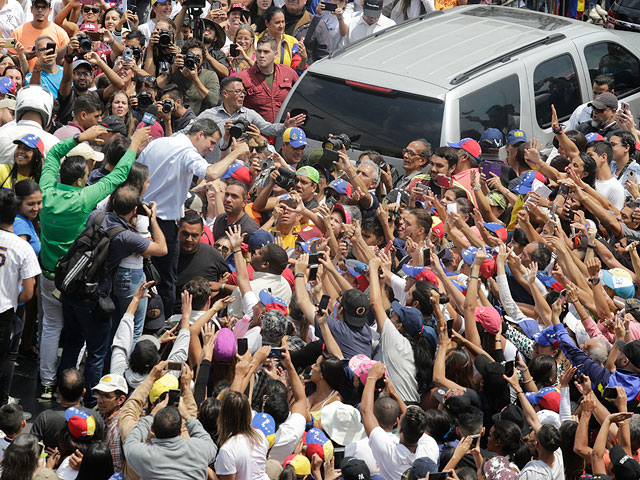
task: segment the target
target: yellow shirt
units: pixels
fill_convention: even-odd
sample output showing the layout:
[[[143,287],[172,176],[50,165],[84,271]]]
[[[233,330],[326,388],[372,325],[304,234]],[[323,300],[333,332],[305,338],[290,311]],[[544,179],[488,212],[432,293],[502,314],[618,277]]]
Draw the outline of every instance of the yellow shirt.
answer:
[[[297,233],[301,231],[302,226],[298,225],[292,229],[291,234],[285,235],[280,234],[282,241],[282,245],[285,250],[291,249],[295,249],[295,244],[298,239]],[[269,230],[272,235],[274,231],[278,231],[278,227],[273,227]]]
[[[11,176],[11,170],[14,165],[2,164],[0,166],[0,188],[13,189],[13,184]],[[27,179],[33,179],[33,177],[29,177],[23,176],[18,173],[16,180],[19,181]]]

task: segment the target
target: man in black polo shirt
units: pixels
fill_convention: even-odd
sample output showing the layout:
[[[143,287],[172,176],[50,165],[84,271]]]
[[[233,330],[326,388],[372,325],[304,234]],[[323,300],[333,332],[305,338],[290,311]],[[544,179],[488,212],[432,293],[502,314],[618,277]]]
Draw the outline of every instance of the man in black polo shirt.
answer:
[[[243,182],[236,180],[227,180],[227,185],[224,196],[223,203],[225,212],[216,217],[213,227],[212,232],[216,240],[225,236],[228,228],[232,225],[239,225],[243,234],[249,234],[258,229],[259,227],[255,221],[245,212],[244,208],[247,203],[248,197],[248,186]]]

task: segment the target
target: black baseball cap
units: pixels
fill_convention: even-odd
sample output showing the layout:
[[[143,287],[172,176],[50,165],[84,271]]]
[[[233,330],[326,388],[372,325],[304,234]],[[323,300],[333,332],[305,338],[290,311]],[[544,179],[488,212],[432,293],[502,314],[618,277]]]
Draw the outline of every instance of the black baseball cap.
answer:
[[[369,17],[374,18],[378,18],[381,16],[383,7],[383,0],[365,0],[363,7],[363,15]]]
[[[110,132],[119,133],[127,137],[127,130],[124,121],[119,117],[115,115],[110,115],[102,119],[100,125],[107,129]]]
[[[482,353],[481,355],[476,356],[474,363],[476,368],[483,378],[486,383],[494,385],[501,385],[507,382],[502,378],[505,371],[504,366],[498,362],[491,361],[491,359]]]
[[[496,423],[500,421],[505,420],[513,422],[520,428],[523,436],[530,434],[531,428],[527,421],[523,411],[520,406],[513,404],[509,404],[500,411],[492,416],[493,423]]]
[[[344,457],[340,464],[341,471],[343,480],[369,480],[371,475],[369,469],[364,461],[353,457]]]
[[[357,289],[351,289],[344,292],[342,296],[341,303],[344,313],[344,319],[347,324],[352,327],[357,328],[364,326],[367,320],[367,316],[369,309],[369,299],[365,293]]]
[[[617,341],[615,342],[618,347],[622,352],[629,360],[635,367],[640,369],[640,340],[634,340],[634,341],[626,343],[622,341]]]
[[[640,478],[640,463],[632,457],[626,454],[622,446],[616,445],[610,449],[609,453],[612,466],[612,471],[615,475],[616,480],[636,480]]]

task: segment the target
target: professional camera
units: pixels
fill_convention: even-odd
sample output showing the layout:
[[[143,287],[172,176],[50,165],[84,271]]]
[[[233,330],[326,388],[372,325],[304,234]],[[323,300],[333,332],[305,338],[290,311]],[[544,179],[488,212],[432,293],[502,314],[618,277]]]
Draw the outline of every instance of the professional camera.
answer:
[[[138,104],[138,110],[142,110],[140,111],[146,110],[146,108],[153,104],[153,98],[149,92],[143,91],[144,92],[140,92],[137,96]]]
[[[242,136],[245,132],[247,128],[250,124],[249,122],[243,119],[236,119],[229,131],[230,138],[238,138]]]
[[[287,167],[279,167],[278,170],[279,176],[275,180],[275,184],[280,187],[286,190],[286,191],[290,191],[294,189],[297,181],[296,173]]]
[[[172,38],[173,36],[171,31],[164,29],[163,29],[159,31],[158,47],[163,48],[168,48],[172,43]]]
[[[351,149],[351,138],[346,134],[342,133],[340,134],[334,135],[326,140],[322,145],[324,149],[329,150],[334,150],[336,151],[341,150],[343,146],[348,150]]]
[[[142,206],[146,206],[150,211],[151,209],[151,205],[147,202],[140,200],[137,206],[136,213],[139,215],[148,216],[146,211],[144,207]]]
[[[188,69],[193,71],[197,69],[200,64],[201,60],[200,56],[192,52],[188,52],[184,57],[184,64]]]
[[[272,158],[266,158],[261,162],[259,167],[261,172],[265,172],[269,170],[274,166],[274,162]]]
[[[142,52],[142,50],[141,48],[137,46],[133,46],[132,48],[131,46],[132,53],[134,57],[136,60],[140,60]]]
[[[92,42],[89,36],[84,32],[81,33],[77,35],[77,41],[78,39],[80,49],[79,54],[84,55],[92,51]]]
[[[162,112],[166,114],[171,112],[172,111],[174,106],[172,101],[167,99],[162,101]]]

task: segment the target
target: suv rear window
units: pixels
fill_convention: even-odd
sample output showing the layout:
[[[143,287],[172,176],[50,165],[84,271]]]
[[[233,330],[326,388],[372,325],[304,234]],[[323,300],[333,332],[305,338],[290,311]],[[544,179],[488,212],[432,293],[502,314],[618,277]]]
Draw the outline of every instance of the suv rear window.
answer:
[[[459,102],[460,116],[460,138],[468,137],[479,140],[482,133],[488,128],[497,128],[506,135],[509,131],[520,127],[520,94],[518,76],[514,74],[479,89],[461,98]]]
[[[372,149],[388,156],[401,157],[401,151],[410,142],[418,138],[426,138],[434,147],[440,145],[440,140],[444,106],[440,100],[408,94],[402,92],[370,89],[348,84],[344,81],[308,73],[297,85],[286,107],[287,112],[298,113],[291,111],[300,109],[306,111],[308,122],[302,127],[308,137],[320,141],[326,140],[329,134],[346,133],[352,140],[354,146],[360,150]]]
[[[551,126],[551,105],[554,105],[560,122],[568,119],[575,109],[582,103],[578,78],[572,56],[564,54],[538,64],[535,70],[533,81],[536,116],[538,124],[541,128],[547,128]]]

